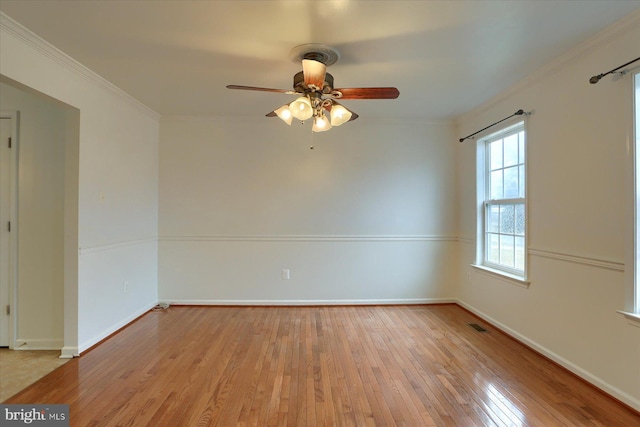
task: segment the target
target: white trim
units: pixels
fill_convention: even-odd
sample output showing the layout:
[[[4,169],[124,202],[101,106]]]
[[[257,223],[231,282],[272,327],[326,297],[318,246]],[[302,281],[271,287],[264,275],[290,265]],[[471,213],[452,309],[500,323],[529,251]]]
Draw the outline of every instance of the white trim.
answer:
[[[180,236],[159,236],[158,241],[177,241],[181,242],[200,241],[219,241],[242,242],[246,241],[257,242],[397,242],[415,241],[432,242],[455,242],[459,239],[455,236],[425,235],[283,235],[279,236],[275,235],[257,235],[235,236],[213,235],[186,235]]]
[[[636,410],[640,410],[640,400],[611,385],[603,380],[552,351],[523,335],[463,301],[458,300],[457,304],[463,307],[481,318],[508,335],[565,368],[591,384]]]
[[[640,230],[638,226],[640,219],[639,207],[640,203],[639,195],[640,185],[640,72],[634,72],[631,81],[629,101],[631,113],[628,117],[629,122],[626,148],[627,154],[626,168],[625,229],[629,231],[625,233],[625,258],[628,268],[625,272],[625,294],[624,309],[628,313],[640,314],[640,277],[639,273],[640,263]],[[632,320],[627,316],[630,323],[634,324]]]
[[[11,158],[10,195],[11,201],[10,218],[12,229],[10,234],[9,273],[9,303],[11,307],[11,312],[9,318],[9,333],[8,342],[10,350],[16,348],[16,341],[18,326],[18,313],[19,309],[18,304],[18,237],[19,239],[18,206],[19,201],[18,196],[19,160],[20,134],[19,135],[20,113],[16,110],[0,110],[0,117],[12,119],[12,141]]]
[[[454,298],[418,298],[416,299],[374,299],[320,300],[203,300],[194,299],[174,300],[160,300],[159,303],[163,303],[171,305],[199,305],[222,306],[329,306],[352,305],[415,305],[456,303],[458,301]]]
[[[13,350],[61,350],[63,347],[63,339],[34,339],[25,338],[21,339],[16,339],[16,346]]]
[[[369,121],[373,123],[378,123],[383,119],[385,124],[395,124],[399,125],[416,124],[432,126],[452,126],[456,123],[454,119],[428,119],[417,117],[413,118],[409,117],[376,118],[360,116],[358,120],[363,123]],[[202,122],[207,122],[219,120],[227,122],[231,120],[240,122],[247,127],[246,115],[226,115],[201,113],[203,114],[183,115],[162,115],[161,120],[164,122],[191,122],[195,121]],[[251,122],[254,123],[261,123],[259,122]]]
[[[60,357],[58,358],[65,359],[69,359],[80,356],[79,355],[78,350],[78,347],[72,346],[67,346],[62,348]]]
[[[78,355],[85,351],[91,347],[134,321],[146,313],[158,303],[155,301],[146,305],[129,316],[90,338],[85,340],[83,343],[78,346],[77,353]]]
[[[640,327],[640,314],[622,311],[623,310],[617,310],[617,313],[622,314],[632,326]]]
[[[538,249],[532,248],[528,248],[528,255],[533,256],[551,259],[558,261],[568,262],[616,271],[626,271],[624,262],[591,257],[587,257],[582,255],[572,254],[562,252]],[[459,237],[456,241],[466,244],[474,244],[475,239],[463,237]]]
[[[123,241],[106,243],[102,244],[97,244],[92,246],[88,246],[80,247],[78,251],[80,255],[84,254],[96,252],[116,249],[127,246],[156,242],[158,240],[154,237],[146,237],[148,238],[143,238],[127,240]]]
[[[512,116],[501,122],[495,124],[473,136],[471,139],[476,141],[476,143],[484,143],[498,140],[517,133],[521,131],[526,131],[526,120],[529,115],[533,114],[533,112],[528,112],[523,115]]]
[[[574,48],[563,54],[535,71],[506,90],[497,95],[486,102],[459,116],[455,120],[457,124],[468,121],[472,118],[477,116],[486,110],[512,97],[523,90],[530,88],[546,77],[556,72],[560,69],[586,55],[590,54],[595,49],[619,37],[625,33],[636,29],[640,23],[640,9],[628,14],[616,22],[602,30],[594,36],[584,41]]]
[[[529,239],[528,226],[529,219],[528,208],[529,180],[528,176],[529,166],[529,149],[528,118],[529,114],[525,114],[524,117],[518,116],[512,117],[496,128],[481,133],[476,143],[476,201],[477,205],[476,216],[476,242],[475,267],[484,270],[497,277],[502,276],[512,282],[516,282],[520,285],[528,286],[527,278],[528,274],[528,243]],[[490,204],[515,204],[523,204],[525,220],[524,229],[524,256],[522,272],[514,268],[488,261],[488,218],[487,211]],[[518,163],[510,166],[518,167],[518,180],[520,179],[519,174],[520,166],[524,167],[524,196],[516,198],[509,198],[491,199],[490,174],[492,173],[489,144],[522,133],[523,137],[524,153],[524,161],[520,164],[520,136],[518,146]],[[501,171],[506,168],[502,163]],[[498,231],[499,236],[505,235]],[[514,239],[521,236],[513,235]]]
[[[470,265],[477,270],[482,273],[506,282],[512,284],[526,288],[529,288],[530,282],[521,277],[504,271],[491,268],[484,265],[472,264]]]
[[[156,112],[139,101],[93,71],[80,63],[48,42],[37,35],[4,13],[0,11],[0,30],[4,30],[19,39],[39,53],[55,61],[79,76],[81,76],[118,97],[147,116],[151,118],[159,121],[161,116]]]
[[[529,254],[535,256],[573,263],[617,271],[624,272],[625,270],[625,266],[624,262],[613,261],[571,254],[545,250],[528,248]]]

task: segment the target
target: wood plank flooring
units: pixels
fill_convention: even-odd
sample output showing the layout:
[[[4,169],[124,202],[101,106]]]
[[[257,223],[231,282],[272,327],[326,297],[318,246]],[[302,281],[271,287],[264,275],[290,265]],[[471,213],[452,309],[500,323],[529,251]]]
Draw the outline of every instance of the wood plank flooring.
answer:
[[[640,426],[640,416],[562,369],[487,325],[456,305],[429,306],[323,307],[172,307],[162,312],[151,312],[83,356],[74,359],[4,403],[70,403],[71,426],[519,426]],[[482,324],[489,332],[477,332],[468,323]]]

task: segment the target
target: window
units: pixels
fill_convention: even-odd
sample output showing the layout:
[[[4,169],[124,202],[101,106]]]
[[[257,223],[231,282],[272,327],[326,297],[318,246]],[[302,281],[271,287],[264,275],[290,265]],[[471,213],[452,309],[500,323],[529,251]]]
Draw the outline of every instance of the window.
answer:
[[[632,263],[633,265],[630,271],[632,275],[633,286],[630,306],[629,309],[635,314],[640,315],[640,276],[639,272],[640,264],[640,73],[634,74],[634,103],[633,132],[635,140],[633,165],[634,171],[633,175],[635,179],[633,186],[634,190],[634,211],[632,215],[634,219],[633,230],[634,228],[634,241],[631,250],[633,258]]]
[[[634,141],[631,145],[631,154],[629,164],[631,178],[629,187],[630,189],[628,213],[628,227],[633,232],[627,233],[628,239],[626,243],[625,272],[626,292],[624,310],[619,310],[630,322],[633,326],[640,326],[640,200],[640,73],[636,73],[633,77],[633,100],[632,133]]]
[[[527,253],[526,230],[526,143],[524,122],[520,122],[479,140],[478,177],[479,215],[478,221],[479,237],[477,265],[523,280],[526,276]]]

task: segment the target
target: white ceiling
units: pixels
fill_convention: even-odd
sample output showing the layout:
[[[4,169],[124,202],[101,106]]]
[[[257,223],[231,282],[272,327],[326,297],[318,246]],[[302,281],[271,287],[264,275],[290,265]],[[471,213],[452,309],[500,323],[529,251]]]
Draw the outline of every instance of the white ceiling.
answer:
[[[228,84],[290,89],[293,75],[302,68],[289,58],[290,49],[304,43],[322,43],[338,48],[342,58],[327,70],[335,77],[335,87],[396,86],[400,92],[398,100],[355,100],[342,102],[361,116],[379,116],[383,114],[436,120],[453,118],[481,104],[640,6],[640,0],[496,1],[177,1],[148,0],[111,1],[1,0],[0,10],[162,115],[199,115],[228,114],[260,117],[291,99],[291,95],[257,92],[234,91],[224,88]],[[605,68],[621,64],[601,64]],[[609,70],[594,69],[593,74]],[[639,52],[630,52],[631,60]]]

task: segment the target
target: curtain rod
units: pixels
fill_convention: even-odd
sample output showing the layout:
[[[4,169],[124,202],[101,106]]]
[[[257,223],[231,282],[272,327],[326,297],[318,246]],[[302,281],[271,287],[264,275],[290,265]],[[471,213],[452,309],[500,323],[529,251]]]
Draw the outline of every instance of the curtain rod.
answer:
[[[600,74],[592,77],[588,80],[591,84],[595,84],[599,82],[601,78],[605,77],[605,76],[615,72],[620,69],[640,60],[640,57],[637,58],[622,65],[605,73]]]
[[[490,125],[478,131],[463,138],[460,138],[459,141],[461,143],[467,139],[471,138],[479,133],[496,125],[515,116],[526,115],[530,114],[529,113],[525,113],[524,110],[520,109],[510,116],[509,116]]]

